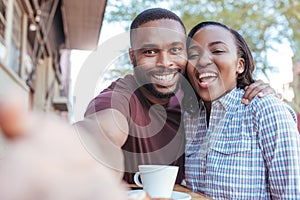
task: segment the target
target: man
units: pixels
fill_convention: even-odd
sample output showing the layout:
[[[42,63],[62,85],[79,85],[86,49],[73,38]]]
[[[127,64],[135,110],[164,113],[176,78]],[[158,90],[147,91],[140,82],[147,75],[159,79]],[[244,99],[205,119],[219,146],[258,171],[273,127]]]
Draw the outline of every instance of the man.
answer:
[[[98,128],[97,132],[104,137],[109,138],[113,145],[122,148],[124,156],[125,170],[124,179],[129,183],[133,183],[133,175],[138,169],[138,164],[161,164],[176,165],[180,167],[176,182],[179,183],[184,179],[184,161],[185,139],[182,123],[182,108],[181,103],[183,92],[181,89],[182,84],[188,84],[183,75],[184,74],[187,61],[186,46],[186,30],[180,18],[175,14],[170,11],[159,8],[147,9],[141,13],[133,20],[130,30],[130,39],[131,47],[129,50],[130,59],[134,69],[133,75],[129,75],[114,82],[90,102],[85,114],[85,121],[94,122],[97,124]],[[252,99],[259,91],[268,92],[268,85],[256,83],[245,94],[245,98]]]

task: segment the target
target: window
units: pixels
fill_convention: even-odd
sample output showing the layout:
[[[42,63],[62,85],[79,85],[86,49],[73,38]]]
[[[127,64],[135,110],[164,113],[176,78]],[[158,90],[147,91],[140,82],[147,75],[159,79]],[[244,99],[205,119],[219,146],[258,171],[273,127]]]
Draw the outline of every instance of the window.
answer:
[[[21,20],[22,14],[17,2],[15,0],[14,4],[13,15],[12,34],[10,50],[9,59],[9,67],[13,69],[16,73],[19,73],[20,61],[20,56],[21,38]]]
[[[5,57],[6,48],[5,47],[5,35],[6,19],[7,2],[7,0],[0,0],[0,61],[3,61]]]
[[[3,45],[4,41],[5,32],[6,18],[6,14],[7,0],[0,0],[0,41]]]

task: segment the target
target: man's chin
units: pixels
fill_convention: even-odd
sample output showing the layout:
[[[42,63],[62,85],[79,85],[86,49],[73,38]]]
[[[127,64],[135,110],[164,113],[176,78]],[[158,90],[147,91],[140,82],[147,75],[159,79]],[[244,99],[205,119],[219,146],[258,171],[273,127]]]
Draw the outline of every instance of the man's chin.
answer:
[[[174,96],[178,89],[178,87],[177,87],[172,91],[171,91],[168,93],[163,93],[158,91],[153,85],[154,84],[146,84],[145,83],[144,88],[148,91],[154,96],[157,98],[163,99],[170,98]]]

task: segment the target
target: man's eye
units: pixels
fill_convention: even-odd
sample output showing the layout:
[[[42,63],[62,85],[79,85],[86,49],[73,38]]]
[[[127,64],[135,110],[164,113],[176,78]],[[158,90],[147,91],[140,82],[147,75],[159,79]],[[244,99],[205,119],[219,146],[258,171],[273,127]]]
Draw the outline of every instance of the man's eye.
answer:
[[[144,49],[143,54],[150,55],[152,55],[156,53],[158,51],[152,50],[145,50]]]

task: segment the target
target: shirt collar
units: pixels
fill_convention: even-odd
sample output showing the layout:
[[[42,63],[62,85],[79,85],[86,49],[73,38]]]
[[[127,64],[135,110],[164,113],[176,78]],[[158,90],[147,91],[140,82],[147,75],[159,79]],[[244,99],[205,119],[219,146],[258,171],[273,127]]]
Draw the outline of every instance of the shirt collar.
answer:
[[[235,111],[240,104],[241,104],[242,96],[244,94],[244,90],[236,88],[235,88],[228,93],[222,97],[213,102],[214,105],[214,102],[217,102],[223,106],[226,111]]]

